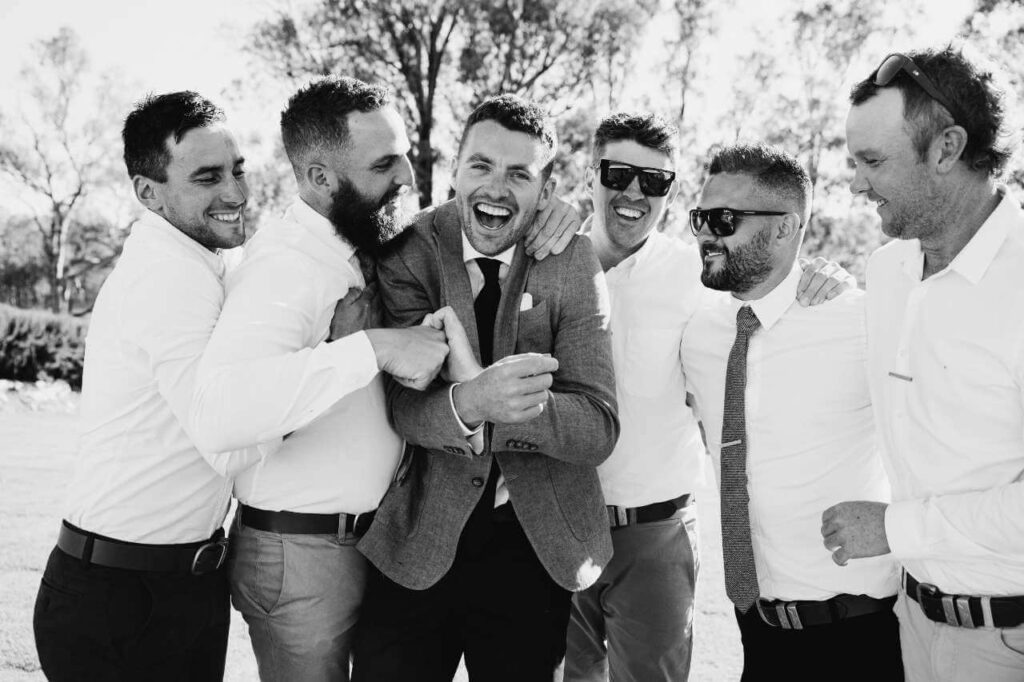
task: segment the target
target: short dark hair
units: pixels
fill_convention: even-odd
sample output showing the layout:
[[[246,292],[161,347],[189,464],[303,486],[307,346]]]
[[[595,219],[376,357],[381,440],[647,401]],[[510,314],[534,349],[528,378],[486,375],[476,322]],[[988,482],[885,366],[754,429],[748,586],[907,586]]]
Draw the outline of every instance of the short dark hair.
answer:
[[[1009,115],[1013,105],[1014,95],[994,66],[979,59],[972,59],[965,55],[962,46],[947,45],[944,49],[924,49],[905,53],[921,70],[956,110],[949,112],[904,72],[900,71],[886,87],[894,87],[902,93],[904,105],[904,119],[908,125],[915,150],[923,161],[932,140],[945,128],[955,122],[967,131],[967,141],[962,158],[971,170],[982,171],[991,176],[999,176],[1015,152],[1016,134]],[[850,103],[856,106],[876,95],[883,88],[874,84],[875,72],[855,85],[850,92]]]
[[[177,144],[188,131],[225,121],[224,111],[194,91],[182,91],[159,95],[150,94],[136,104],[125,120],[122,132],[124,147],[124,161],[130,178],[140,175],[159,182],[167,182],[167,166],[172,158],[166,141],[171,136]]]
[[[325,76],[312,81],[295,93],[289,100],[280,121],[283,142],[286,153],[297,175],[301,174],[301,168],[310,153],[325,147],[342,147],[348,140],[348,114],[355,111],[367,113],[381,109],[390,103],[389,91],[384,87],[376,84],[369,84],[355,78],[334,76]]]
[[[717,151],[706,166],[709,175],[726,174],[741,174],[751,176],[757,187],[770,197],[782,199],[783,208],[795,210],[801,218],[801,223],[805,222],[811,201],[812,187],[808,174],[795,157],[778,147],[761,143],[726,146]]]
[[[608,143],[616,141],[631,141],[643,146],[661,152],[673,160],[677,151],[676,139],[678,134],[676,126],[659,116],[651,113],[629,113],[621,112],[610,115],[602,120],[595,131],[593,143],[593,155],[595,159],[603,153]]]
[[[549,153],[549,158],[542,172],[545,180],[549,177],[553,166],[557,141],[557,135],[552,121],[547,112],[538,105],[515,95],[505,94],[486,99],[470,115],[461,134],[458,151],[460,157],[467,134],[472,126],[483,121],[494,121],[510,131],[525,133],[543,142]]]

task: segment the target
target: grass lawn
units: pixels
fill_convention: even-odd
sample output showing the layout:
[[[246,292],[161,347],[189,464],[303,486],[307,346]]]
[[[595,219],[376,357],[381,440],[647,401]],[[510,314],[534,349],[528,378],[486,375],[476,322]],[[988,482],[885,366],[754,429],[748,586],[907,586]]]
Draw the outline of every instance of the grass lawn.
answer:
[[[69,478],[77,437],[77,418],[71,413],[0,409],[0,594],[0,682],[44,680],[38,668],[32,633],[32,610],[41,572],[55,540],[63,510],[65,487]],[[718,682],[738,679],[741,663],[739,637],[730,605],[724,594],[717,496],[711,488],[697,491],[700,508],[701,556],[694,658],[691,680]],[[257,680],[256,667],[242,619],[234,613],[225,679],[234,682]],[[465,673],[461,670],[455,680],[465,682]]]

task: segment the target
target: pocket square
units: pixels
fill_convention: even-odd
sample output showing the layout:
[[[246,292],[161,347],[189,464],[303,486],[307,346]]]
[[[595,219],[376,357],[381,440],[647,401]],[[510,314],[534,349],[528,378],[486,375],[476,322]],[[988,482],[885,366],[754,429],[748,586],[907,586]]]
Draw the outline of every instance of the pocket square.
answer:
[[[530,293],[527,292],[522,294],[519,309],[520,312],[526,311],[532,309],[533,305],[533,301],[532,297]]]

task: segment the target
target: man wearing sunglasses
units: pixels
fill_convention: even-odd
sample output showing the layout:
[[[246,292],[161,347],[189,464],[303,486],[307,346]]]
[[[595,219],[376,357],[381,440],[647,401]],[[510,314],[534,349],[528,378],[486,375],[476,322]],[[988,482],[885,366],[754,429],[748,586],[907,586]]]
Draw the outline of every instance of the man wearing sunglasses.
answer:
[[[875,72],[852,89],[846,141],[857,168],[850,190],[876,202],[883,232],[896,239],[873,254],[868,267],[869,382],[893,488],[893,503],[843,502],[825,512],[822,529],[825,544],[847,571],[873,556],[890,554],[904,567],[897,607],[907,680],[1024,680],[1024,307],[1024,220],[1019,201],[998,180],[1017,146],[1009,115],[1013,97],[994,68],[953,47],[887,56]]]
[[[726,591],[734,606],[744,648],[743,680],[903,680],[896,618],[892,612],[896,589],[895,564],[880,557],[846,568],[835,565],[818,540],[822,511],[840,499],[888,500],[888,484],[878,451],[865,370],[864,293],[852,289],[823,305],[807,308],[794,304],[800,274],[797,258],[810,208],[811,186],[807,173],[791,155],[767,145],[739,145],[722,149],[709,161],[709,177],[689,220],[702,256],[701,281],[712,290],[686,326],[680,351],[688,390],[692,393],[719,482]]]
[[[655,115],[617,113],[603,120],[595,131],[593,165],[586,176],[593,192],[594,214],[585,225],[606,276],[611,304],[612,345],[622,432],[611,457],[598,468],[607,507],[615,555],[595,585],[575,596],[568,636],[565,679],[571,682],[608,679],[653,682],[686,680],[690,668],[694,595],[697,567],[696,508],[692,494],[703,477],[703,446],[696,420],[686,403],[686,389],[679,357],[680,339],[705,290],[699,282],[700,262],[694,248],[657,230],[678,190],[674,173],[677,129]],[[835,265],[822,262],[809,269],[800,293],[817,301],[840,293],[842,274],[828,278]]]

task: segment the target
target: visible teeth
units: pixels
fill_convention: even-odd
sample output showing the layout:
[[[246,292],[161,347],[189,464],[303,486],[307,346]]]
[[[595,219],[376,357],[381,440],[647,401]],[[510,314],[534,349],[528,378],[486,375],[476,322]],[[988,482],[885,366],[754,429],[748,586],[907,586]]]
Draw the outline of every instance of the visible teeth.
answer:
[[[501,218],[505,218],[511,215],[512,212],[508,208],[484,203],[479,203],[474,207],[482,213]]]
[[[614,210],[619,216],[632,220],[639,219],[643,215],[642,211],[633,208],[621,207],[615,207]]]
[[[884,206],[884,205],[888,203],[887,200],[883,199],[879,199],[876,203],[878,207]]]
[[[240,219],[241,211],[237,211],[233,213],[212,213],[210,214],[213,219],[223,222],[235,222]]]

